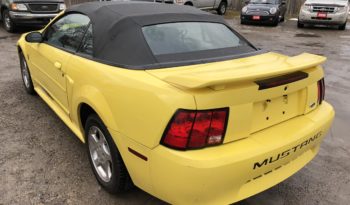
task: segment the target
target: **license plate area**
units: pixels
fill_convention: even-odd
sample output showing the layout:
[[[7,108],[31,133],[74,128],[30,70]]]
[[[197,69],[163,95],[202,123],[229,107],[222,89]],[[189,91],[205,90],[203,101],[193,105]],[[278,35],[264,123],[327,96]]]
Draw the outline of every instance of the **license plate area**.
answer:
[[[323,19],[327,18],[327,13],[319,12],[317,13],[317,17]]]
[[[253,18],[252,16],[253,20],[260,20],[262,18],[259,16],[253,16]]]
[[[303,110],[304,104],[299,101],[302,99],[302,94],[301,90],[296,92],[292,93],[275,98],[271,99],[267,99],[263,101],[257,102],[253,104],[253,113],[252,126],[251,133],[261,130],[274,125],[292,118],[302,114]]]

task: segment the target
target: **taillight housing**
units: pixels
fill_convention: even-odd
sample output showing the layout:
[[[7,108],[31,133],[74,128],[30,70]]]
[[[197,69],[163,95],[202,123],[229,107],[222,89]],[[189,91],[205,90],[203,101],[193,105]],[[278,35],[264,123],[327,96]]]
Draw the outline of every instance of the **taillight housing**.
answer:
[[[319,105],[322,104],[323,99],[324,101],[325,95],[325,87],[324,78],[322,78],[322,79],[318,81],[317,85],[318,89],[318,103]]]
[[[219,108],[221,109],[207,110],[191,110],[179,109],[174,115],[170,121],[163,135],[161,142],[162,145],[175,149],[181,150],[196,149],[222,144],[223,142],[226,130],[229,112],[229,108]]]

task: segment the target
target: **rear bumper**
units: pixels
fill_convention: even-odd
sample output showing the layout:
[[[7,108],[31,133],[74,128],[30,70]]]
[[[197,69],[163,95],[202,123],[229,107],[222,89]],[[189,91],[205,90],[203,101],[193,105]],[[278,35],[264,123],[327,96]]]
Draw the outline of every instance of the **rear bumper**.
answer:
[[[327,18],[323,19],[321,19],[317,17],[317,13],[313,12],[310,12],[301,10],[300,14],[299,15],[299,22],[305,24],[325,25],[343,25],[347,20],[348,15],[347,12],[339,13],[329,13],[327,14]]]
[[[50,20],[57,16],[59,14],[57,13],[36,13],[22,12],[18,12],[10,11],[9,13],[12,20],[15,24],[37,25],[45,25],[50,22]]]
[[[207,148],[202,150],[185,151],[176,151],[160,146],[148,152],[149,169],[151,188],[144,189],[157,197],[173,204],[227,204],[238,201],[258,193],[275,185],[294,174],[315,157],[319,149],[320,145],[334,118],[334,112],[332,106],[325,102],[320,107],[306,115],[295,118],[258,132],[248,138],[216,147]],[[131,170],[132,179],[139,177],[132,175],[145,174],[145,169],[139,171]],[[142,188],[142,184],[135,183]]]

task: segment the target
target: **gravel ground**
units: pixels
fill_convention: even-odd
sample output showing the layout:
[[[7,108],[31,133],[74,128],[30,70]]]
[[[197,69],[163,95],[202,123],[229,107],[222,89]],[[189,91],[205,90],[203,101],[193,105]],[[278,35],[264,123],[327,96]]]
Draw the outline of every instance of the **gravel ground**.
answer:
[[[74,135],[38,96],[34,97],[25,93],[20,76],[18,59],[15,44],[20,34],[8,34],[0,27],[0,198],[0,204],[138,204],[163,204],[165,203],[136,188],[129,192],[122,195],[114,196],[107,193],[99,187],[90,168],[84,147]],[[345,31],[327,28],[316,28],[296,29],[296,21],[288,21],[277,27],[247,26],[240,26],[237,19],[227,19],[232,25],[258,47],[290,55],[296,55],[304,51],[327,56],[328,60],[325,65],[327,89],[325,98],[336,108],[336,118],[333,126],[321,148],[319,155],[309,164],[299,172],[280,184],[270,189],[238,203],[242,205],[258,204],[263,205],[304,205],[324,205],[333,204],[348,205],[350,200],[350,141],[348,135],[350,128],[349,124],[350,116],[350,27]]]

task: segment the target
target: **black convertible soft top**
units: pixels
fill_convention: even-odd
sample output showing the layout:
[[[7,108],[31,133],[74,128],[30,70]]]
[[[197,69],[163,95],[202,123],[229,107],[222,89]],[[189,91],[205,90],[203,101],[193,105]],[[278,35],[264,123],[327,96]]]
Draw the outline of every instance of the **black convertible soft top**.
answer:
[[[213,52],[205,51],[197,52],[189,54],[187,53],[182,53],[174,55],[161,55],[157,56],[153,54],[144,37],[142,31],[143,26],[175,22],[211,22],[224,24],[229,27],[222,17],[205,12],[189,6],[183,6],[155,3],[127,1],[122,1],[118,2],[91,2],[73,6],[65,11],[65,13],[81,13],[88,16],[91,20],[93,32],[93,59],[107,64],[125,68],[136,69],[148,69],[201,63],[211,61],[220,60],[217,58],[228,57],[232,58],[235,55],[257,51],[254,47],[250,46],[240,51],[233,52],[228,49]]]

